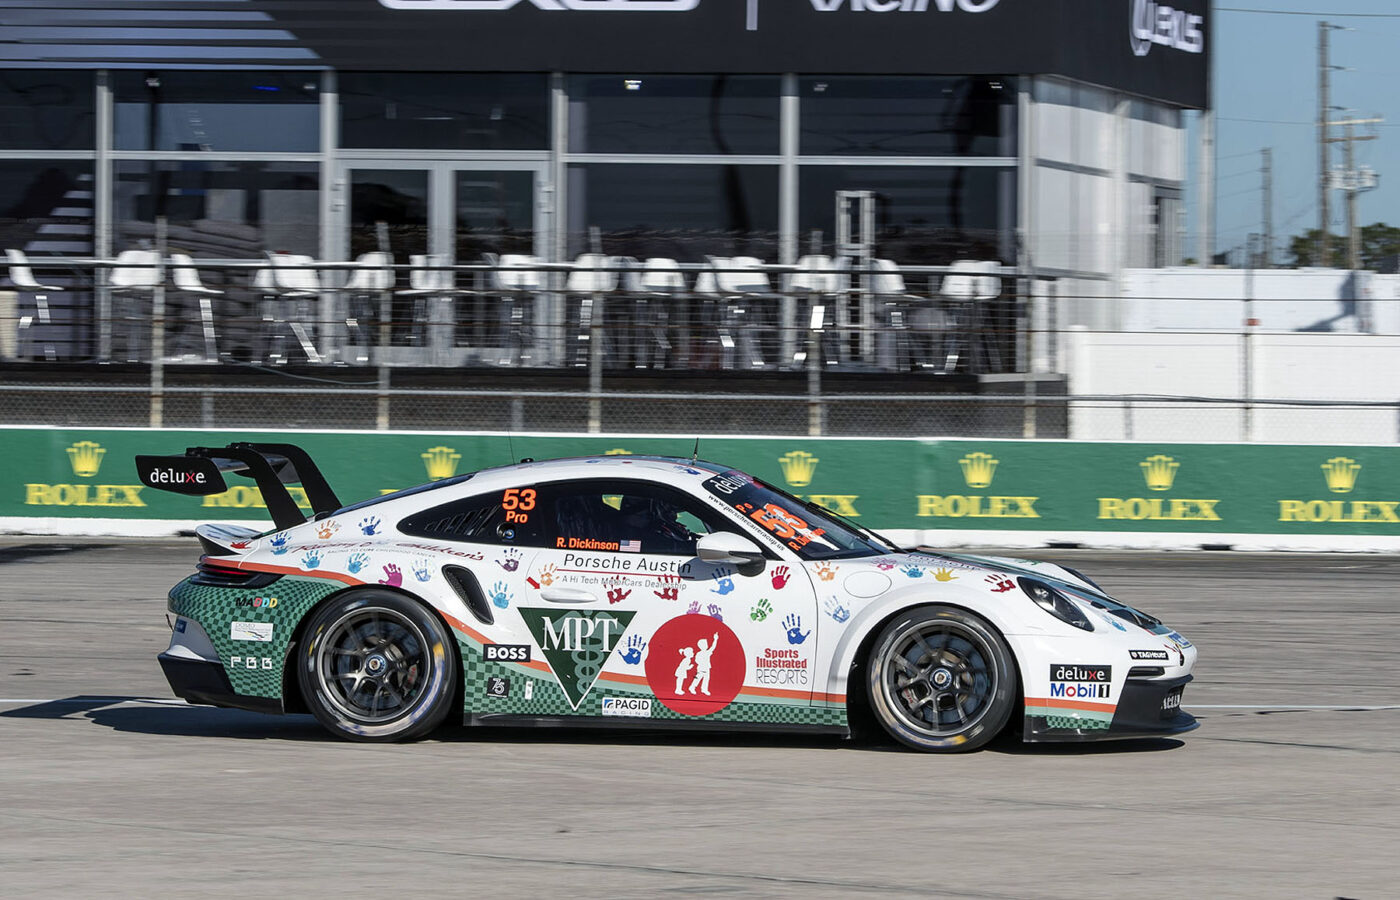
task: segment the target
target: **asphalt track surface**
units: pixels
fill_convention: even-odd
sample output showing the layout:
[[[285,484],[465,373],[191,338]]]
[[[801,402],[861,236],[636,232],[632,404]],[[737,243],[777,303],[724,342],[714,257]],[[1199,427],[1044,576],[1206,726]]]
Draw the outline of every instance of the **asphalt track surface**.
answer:
[[[430,740],[402,747],[334,741],[311,720],[187,706],[172,700],[154,657],[168,642],[163,593],[190,570],[198,551],[194,541],[162,543],[20,537],[0,540],[0,887],[8,897],[429,895],[640,897],[644,896],[1086,898],[1148,897],[1375,898],[1400,896],[1400,596],[1400,560],[1385,557],[1055,551],[1034,555],[1069,560],[1119,596],[1163,617],[1196,642],[1202,655],[1184,706],[1202,718],[1202,728],[1180,739],[1074,746],[1000,745],[973,755],[938,757],[823,737],[679,736],[451,728]]]

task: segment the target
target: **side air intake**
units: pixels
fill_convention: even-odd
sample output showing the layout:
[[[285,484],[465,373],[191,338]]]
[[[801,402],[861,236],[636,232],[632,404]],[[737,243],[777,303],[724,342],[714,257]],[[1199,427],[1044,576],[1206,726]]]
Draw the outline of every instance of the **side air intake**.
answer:
[[[463,567],[451,565],[443,567],[443,575],[472,614],[481,624],[490,625],[494,622],[493,612],[481,587],[472,572]]]

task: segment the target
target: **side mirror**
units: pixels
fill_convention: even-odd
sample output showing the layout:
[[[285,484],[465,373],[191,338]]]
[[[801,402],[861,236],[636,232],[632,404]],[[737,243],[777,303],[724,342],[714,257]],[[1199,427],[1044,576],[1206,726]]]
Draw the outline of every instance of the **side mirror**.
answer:
[[[713,563],[727,563],[742,566],[757,566],[761,569],[764,559],[764,554],[757,545],[742,535],[726,532],[719,532],[701,536],[697,542],[697,555],[703,561]]]

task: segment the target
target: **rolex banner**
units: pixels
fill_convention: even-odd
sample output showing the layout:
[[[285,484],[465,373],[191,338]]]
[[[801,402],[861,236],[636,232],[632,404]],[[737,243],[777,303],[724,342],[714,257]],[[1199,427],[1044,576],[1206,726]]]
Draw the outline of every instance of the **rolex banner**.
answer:
[[[1386,447],[1044,442],[1032,441],[713,437],[700,439],[700,458],[732,465],[875,529],[1075,533],[1134,532],[1221,534],[1400,536],[1400,448]],[[310,452],[344,503],[505,463],[521,457],[651,454],[690,457],[695,445],[692,437],[561,436],[407,433],[230,432],[20,428],[0,430],[0,450],[8,465],[0,484],[0,522],[7,531],[23,531],[25,518],[86,518],[181,521],[269,519],[252,480],[230,474],[227,491],[207,496],[187,496],[149,489],[137,477],[135,456],[179,454],[191,445],[218,446],[234,441],[295,442]]]

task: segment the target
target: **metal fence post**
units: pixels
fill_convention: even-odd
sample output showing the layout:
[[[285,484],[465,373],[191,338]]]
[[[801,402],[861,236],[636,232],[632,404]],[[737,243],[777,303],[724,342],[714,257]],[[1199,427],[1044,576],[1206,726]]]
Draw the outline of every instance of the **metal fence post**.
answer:
[[[152,294],[150,401],[149,399],[149,428],[162,428],[164,411],[165,285],[167,242],[167,219],[163,216],[157,216],[155,224],[156,280]]]

